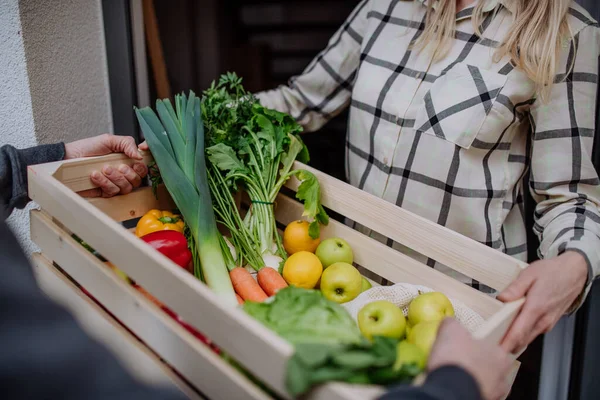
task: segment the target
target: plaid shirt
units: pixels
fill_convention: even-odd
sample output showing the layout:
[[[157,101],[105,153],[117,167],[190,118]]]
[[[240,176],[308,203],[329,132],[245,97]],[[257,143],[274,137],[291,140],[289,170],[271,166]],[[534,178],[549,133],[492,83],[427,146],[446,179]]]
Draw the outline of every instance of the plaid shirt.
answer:
[[[427,1],[362,0],[318,57],[312,61],[301,75],[291,79],[289,85],[257,94],[262,104],[291,114],[309,131],[317,130],[345,107],[350,106],[346,148],[347,176],[351,184],[471,238],[525,261],[527,254],[524,206],[524,176],[530,171],[529,189],[537,203],[534,228],[541,241],[540,257],[554,257],[568,249],[584,254],[590,268],[587,291],[593,278],[600,274],[600,182],[591,160],[595,122],[595,110],[600,34],[597,23],[577,4],[573,3],[568,18],[577,47],[567,41],[563,47],[557,79],[547,103],[536,100],[535,86],[524,72],[513,67],[508,57],[494,62],[494,51],[512,26],[511,0],[487,0],[482,40],[475,35],[471,18],[473,6],[457,13],[457,31],[449,53],[441,61],[433,62],[430,52],[417,50],[408,46],[423,33]],[[393,246],[453,276],[466,281],[464,277],[395,243],[387,242]],[[388,240],[361,227],[362,231],[382,240]],[[574,70],[565,75],[573,60]]]

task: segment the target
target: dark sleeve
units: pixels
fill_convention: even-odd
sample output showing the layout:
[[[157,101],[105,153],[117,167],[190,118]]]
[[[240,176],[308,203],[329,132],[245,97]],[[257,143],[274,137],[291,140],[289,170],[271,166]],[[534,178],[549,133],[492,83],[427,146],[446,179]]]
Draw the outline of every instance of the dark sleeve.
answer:
[[[408,385],[404,385],[392,388],[378,400],[480,400],[482,399],[478,385],[472,376],[462,369],[454,366],[445,366],[431,372],[422,386],[418,387]]]
[[[14,208],[24,208],[29,201],[27,194],[27,166],[37,164],[62,160],[65,154],[65,148],[63,142],[58,144],[42,145],[20,150],[8,145],[0,147],[0,192],[1,194],[0,215],[7,216],[11,213]]]
[[[177,400],[186,398],[177,391],[153,388],[142,385],[129,374],[112,354],[83,331],[69,312],[49,299],[38,287],[31,268],[14,236],[5,223],[0,220],[0,263],[2,270],[0,285],[0,393],[8,394],[8,398],[30,399],[99,400]]]

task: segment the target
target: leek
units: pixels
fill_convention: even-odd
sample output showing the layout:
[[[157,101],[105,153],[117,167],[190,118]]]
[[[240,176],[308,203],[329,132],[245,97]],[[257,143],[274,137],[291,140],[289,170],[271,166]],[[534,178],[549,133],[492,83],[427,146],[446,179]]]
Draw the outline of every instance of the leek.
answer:
[[[205,156],[204,126],[200,109],[200,100],[191,90],[188,98],[185,94],[175,96],[175,109],[169,99],[155,101],[158,115],[149,107],[135,108],[136,115],[147,142],[162,176],[162,180],[182,215],[194,240],[194,246],[190,246],[194,253],[194,259],[200,263],[201,272],[195,262],[195,275],[202,278],[213,291],[232,305],[237,305],[234,289],[229,277],[226,260],[222,251],[220,234],[217,228],[208,181]]]

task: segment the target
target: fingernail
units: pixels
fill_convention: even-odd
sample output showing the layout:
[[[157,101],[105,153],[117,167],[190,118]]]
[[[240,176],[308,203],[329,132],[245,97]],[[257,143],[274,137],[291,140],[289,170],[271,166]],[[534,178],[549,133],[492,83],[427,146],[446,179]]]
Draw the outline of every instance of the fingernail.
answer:
[[[100,177],[100,176],[99,172],[95,171],[93,171],[91,175],[91,178],[94,179],[99,179]]]
[[[123,164],[119,166],[118,170],[122,173],[127,173],[129,167]]]
[[[133,167],[136,173],[140,174],[144,172],[144,167],[140,164],[134,164],[134,166]]]
[[[111,174],[113,172],[113,168],[111,166],[107,166],[104,168],[104,172],[107,174]]]

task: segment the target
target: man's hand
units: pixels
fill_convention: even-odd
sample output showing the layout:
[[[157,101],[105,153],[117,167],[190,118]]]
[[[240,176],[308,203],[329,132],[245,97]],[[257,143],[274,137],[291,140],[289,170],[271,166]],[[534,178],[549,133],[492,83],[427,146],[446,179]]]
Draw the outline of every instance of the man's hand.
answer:
[[[527,297],[523,307],[503,340],[501,345],[505,351],[515,353],[522,349],[529,344],[539,335],[550,331],[558,321],[569,309],[582,292],[588,275],[588,269],[584,257],[577,252],[567,251],[558,257],[551,259],[535,262],[521,272],[517,279],[506,288],[497,298],[505,303]]]
[[[143,178],[147,175],[147,168],[143,162],[135,162],[131,167],[125,164],[122,164],[116,168],[106,166],[100,171],[93,171],[90,177],[93,183],[100,187],[79,193],[85,197],[110,197],[120,194],[126,194],[130,192],[135,188],[140,186]],[[65,159],[70,159],[105,155],[113,153],[123,153],[133,159],[142,160],[142,156],[138,150],[133,137],[127,136],[118,136],[107,134],[97,136],[65,144]]]
[[[506,396],[510,389],[508,377],[512,363],[507,353],[498,346],[474,339],[469,332],[465,329],[453,318],[448,318],[441,323],[436,340],[429,357],[428,366],[429,371],[445,366],[456,366],[460,367],[469,373],[479,385],[482,397],[487,400],[497,400]]]

